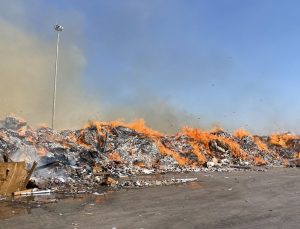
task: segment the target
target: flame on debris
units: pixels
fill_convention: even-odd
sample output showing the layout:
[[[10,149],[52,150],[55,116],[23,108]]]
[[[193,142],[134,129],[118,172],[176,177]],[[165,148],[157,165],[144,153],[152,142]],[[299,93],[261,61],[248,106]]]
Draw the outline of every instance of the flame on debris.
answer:
[[[150,128],[145,125],[145,121],[143,119],[139,119],[130,123],[126,123],[120,120],[108,122],[90,121],[86,126],[85,124],[85,128],[90,128],[88,127],[96,126],[99,134],[103,136],[102,128],[103,126],[116,127],[120,126],[127,127],[127,128],[135,130],[136,132],[144,134],[147,137],[151,138],[156,144],[159,150],[162,154],[170,156],[174,158],[178,163],[178,164],[183,165],[191,164],[191,162],[187,159],[179,155],[177,152],[173,151],[165,146],[160,142],[160,138],[164,136],[163,134]]]
[[[209,148],[209,142],[213,140],[218,140],[226,144],[231,150],[234,157],[245,159],[247,158],[247,154],[241,149],[238,143],[228,138],[212,134],[216,132],[216,130],[210,131],[211,132],[202,131],[199,129],[192,128],[188,127],[184,127],[182,131],[182,133],[198,141],[199,141],[205,145],[207,151],[210,155],[212,154]],[[218,132],[221,129],[217,129]]]
[[[172,163],[179,167],[193,168],[205,165],[209,166],[211,161],[215,159],[214,164],[225,163],[226,165],[248,161],[251,165],[265,165],[277,160],[279,163],[288,165],[288,162],[283,160],[287,151],[290,158],[300,158],[298,142],[293,140],[300,140],[299,136],[288,134],[274,134],[270,136],[256,136],[243,129],[236,130],[233,135],[224,131],[220,128],[215,128],[210,131],[205,131],[197,128],[185,127],[175,135],[165,135],[146,126],[144,120],[140,119],[129,123],[125,123],[121,120],[110,122],[89,121],[82,130],[70,130],[59,132],[46,128],[42,128],[35,130],[23,126],[20,128],[16,127],[15,132],[23,142],[21,143],[27,146],[34,147],[40,157],[47,156],[48,152],[54,153],[57,148],[66,152],[80,152],[80,157],[82,156],[87,162],[91,158],[97,158],[100,156],[106,158],[108,162],[112,162],[116,164],[124,164],[144,168],[154,168],[166,165],[163,163]],[[0,142],[4,141],[4,146],[13,141],[9,140],[13,137],[10,132],[6,132],[4,127],[0,133]],[[18,120],[15,118],[6,118],[10,126],[18,126]],[[50,147],[55,147],[51,150],[50,151]]]
[[[198,143],[191,141],[189,142],[193,150],[193,153],[197,156],[199,164],[202,165],[206,162],[207,162],[207,159],[204,154],[202,154],[199,146]]]
[[[286,134],[272,134],[269,138],[269,140],[270,144],[280,146],[284,148],[287,148],[287,142],[290,140],[299,139],[299,137],[293,135],[288,133],[284,133]]]
[[[267,164],[265,160],[258,156],[256,156],[255,158],[254,156],[254,161],[255,165],[261,166],[262,165],[266,165]]]
[[[41,147],[37,147],[37,152],[39,156],[46,156],[47,154],[47,150],[46,149]]]
[[[115,152],[113,152],[108,155],[108,158],[112,161],[119,162],[123,161],[122,160],[119,153],[114,151]]]
[[[257,146],[261,151],[269,151],[267,146],[258,136],[254,136],[253,139]]]
[[[234,136],[241,139],[244,137],[251,136],[253,135],[249,132],[243,129],[239,129],[235,131],[233,135]]]

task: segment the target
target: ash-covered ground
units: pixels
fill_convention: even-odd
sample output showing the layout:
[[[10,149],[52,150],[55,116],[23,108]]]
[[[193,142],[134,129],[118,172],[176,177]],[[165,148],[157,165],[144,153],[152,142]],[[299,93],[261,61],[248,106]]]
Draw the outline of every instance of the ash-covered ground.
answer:
[[[259,136],[253,135],[244,130],[239,130],[232,134],[219,129],[208,131],[185,127],[179,133],[172,135],[164,135],[145,126],[142,120],[131,123],[113,122],[107,123],[91,121],[83,128],[78,130],[67,130],[59,131],[46,127],[35,129],[28,126],[26,121],[12,117],[8,117],[0,122],[0,158],[7,158],[14,162],[26,160],[29,169],[35,160],[39,164],[33,175],[30,183],[30,187],[47,188],[54,188],[58,190],[68,190],[74,192],[92,190],[103,185],[118,187],[134,187],[171,184],[185,181],[177,179],[159,181],[151,179],[130,179],[139,175],[158,174],[169,172],[202,171],[225,171],[263,168],[278,166],[293,167],[299,165],[300,136],[289,134],[276,134],[269,136]]]

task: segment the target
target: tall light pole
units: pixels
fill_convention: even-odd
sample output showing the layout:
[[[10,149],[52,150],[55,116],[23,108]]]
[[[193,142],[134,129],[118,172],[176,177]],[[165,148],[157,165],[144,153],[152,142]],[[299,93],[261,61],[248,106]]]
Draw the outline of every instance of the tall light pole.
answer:
[[[56,51],[55,71],[54,82],[53,98],[52,115],[52,119],[51,126],[53,130],[55,127],[55,118],[56,104],[56,100],[57,82],[58,68],[58,64],[59,46],[60,31],[61,32],[63,31],[63,27],[60,25],[56,24],[54,27],[54,29],[57,33]]]

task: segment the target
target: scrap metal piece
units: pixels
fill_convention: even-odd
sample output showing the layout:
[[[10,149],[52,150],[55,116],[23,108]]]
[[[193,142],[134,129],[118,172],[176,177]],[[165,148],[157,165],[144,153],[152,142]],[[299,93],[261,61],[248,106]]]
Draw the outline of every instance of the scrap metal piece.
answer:
[[[55,166],[59,165],[59,161],[54,161],[49,163],[48,163],[40,166],[35,169],[37,172],[37,170],[41,170],[52,166]]]

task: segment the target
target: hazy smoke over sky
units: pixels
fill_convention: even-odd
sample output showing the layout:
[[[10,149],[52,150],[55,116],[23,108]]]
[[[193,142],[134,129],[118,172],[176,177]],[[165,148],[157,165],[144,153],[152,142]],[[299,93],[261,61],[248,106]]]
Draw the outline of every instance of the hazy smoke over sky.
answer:
[[[0,96],[0,103],[1,107],[0,112],[1,116],[13,114],[24,117],[33,124],[48,124],[51,119],[52,94],[54,69],[55,47],[55,40],[52,42],[42,40],[38,37],[9,22],[4,20],[0,20],[1,35],[0,42],[0,65],[1,73]],[[60,66],[59,72],[65,75],[59,78],[57,110],[57,123],[59,127],[65,127],[79,123],[84,119],[89,112],[93,112],[95,106],[87,106],[85,99],[84,92],[80,85],[82,70],[85,64],[85,60],[81,52],[75,45],[65,43],[61,53]],[[93,103],[93,101],[88,102]]]
[[[33,30],[27,30],[26,18],[23,6],[20,1],[18,4],[6,4],[6,17],[0,18],[0,27],[1,31],[0,42],[0,68],[1,72],[0,95],[0,116],[14,115],[24,117],[31,124],[36,126],[42,124],[50,125],[51,116],[56,36],[54,32],[50,40],[37,35]],[[59,68],[57,98],[57,103],[56,128],[77,128],[84,124],[89,119],[95,119],[110,120],[118,118],[124,118],[129,121],[139,118],[144,118],[149,125],[163,131],[175,131],[185,124],[195,124],[197,120],[179,109],[176,109],[166,101],[157,97],[155,98],[149,94],[139,95],[133,103],[119,104],[117,106],[101,101],[101,93],[97,91],[88,92],[84,85],[84,76],[83,71],[86,64],[86,60],[82,51],[78,46],[70,41],[70,36],[64,36],[64,32],[61,37],[61,49],[59,61]],[[74,28],[70,27],[66,29],[66,34],[74,34]],[[73,37],[73,41],[81,37],[79,26],[77,33],[77,37]],[[109,97],[109,88],[107,88],[106,97]],[[66,17],[65,21],[71,20]],[[53,30],[50,26],[49,30]]]
[[[32,125],[46,124],[50,126],[51,116],[56,37],[53,27],[54,23],[61,23],[65,28],[61,36],[57,98],[57,128],[78,128],[90,119],[109,120],[124,118],[127,122],[143,117],[147,124],[156,129],[169,132],[174,132],[184,125],[210,128],[215,122],[229,131],[241,127],[257,133],[292,131],[299,132],[299,87],[299,52],[297,23],[298,11],[289,3],[283,10],[280,3],[270,5],[267,1],[258,1],[254,4],[242,1],[225,2],[205,1],[152,0],[70,1],[2,0],[0,4],[0,117],[12,114],[23,117]]]

